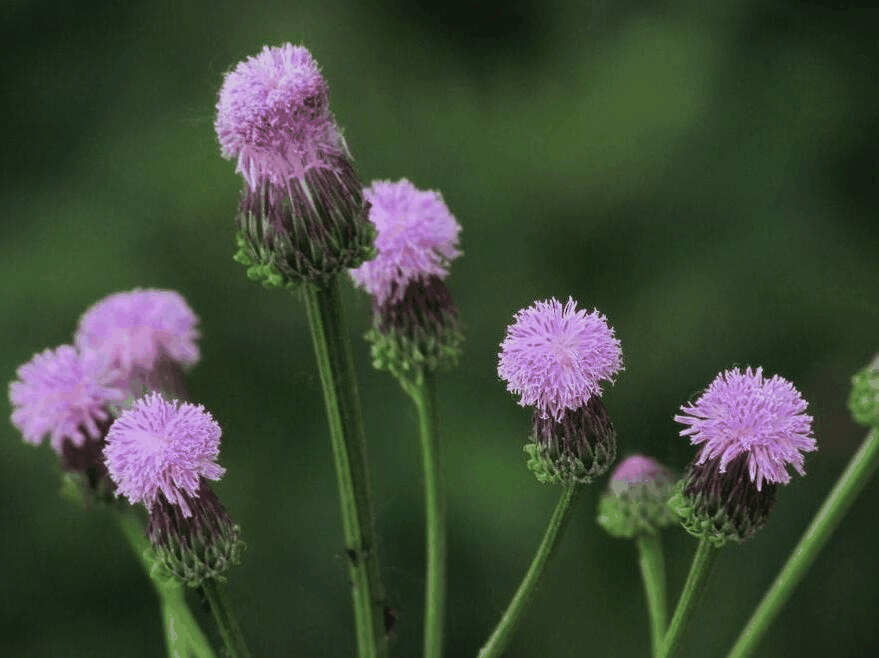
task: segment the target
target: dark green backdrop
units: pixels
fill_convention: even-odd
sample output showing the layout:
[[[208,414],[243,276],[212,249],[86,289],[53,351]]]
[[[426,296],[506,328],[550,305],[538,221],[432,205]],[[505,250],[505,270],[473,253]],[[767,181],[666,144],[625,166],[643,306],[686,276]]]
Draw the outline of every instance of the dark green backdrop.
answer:
[[[671,416],[723,368],[751,364],[791,379],[809,400],[820,450],[807,458],[808,475],[783,490],[769,524],[753,541],[724,551],[682,654],[692,658],[722,656],[862,437],[844,410],[850,375],[879,351],[879,195],[875,180],[879,119],[877,15],[838,3],[554,1],[289,2],[18,2],[0,6],[3,141],[0,371],[7,380],[36,352],[70,341],[80,313],[105,294],[140,286],[178,289],[201,317],[203,358],[189,377],[190,393],[212,411],[225,429],[221,461],[229,470],[217,489],[249,541],[247,559],[228,584],[256,656],[353,656],[352,619],[330,446],[303,306],[296,298],[252,285],[233,261],[233,215],[241,188],[232,163],[220,160],[213,130],[214,105],[222,73],[266,44],[304,43],[320,61],[363,179],[408,177],[419,187],[440,190],[463,227],[462,248],[449,282],[467,325],[467,350],[459,369],[440,380],[441,423],[448,468],[450,523],[448,657],[474,656],[511,596],[539,540],[558,492],[534,481],[521,449],[530,419],[496,377],[496,349],[514,312],[539,298],[570,296],[606,314],[622,342],[627,369],[605,396],[625,454],[642,450],[680,469],[693,454]],[[164,651],[153,592],[111,520],[99,512],[82,513],[58,497],[57,461],[50,449],[26,446],[8,422],[0,430],[0,655],[15,657],[156,657]],[[599,485],[582,497],[563,544],[515,639],[509,657],[645,657],[649,648],[645,607],[631,543],[607,537],[593,522]],[[362,333],[369,326],[369,301],[347,288],[346,301],[364,405],[383,571],[398,620],[393,655],[408,658],[420,649],[423,578],[423,503],[414,411],[394,381],[370,368]],[[862,495],[758,650],[757,655],[863,657],[878,648],[877,480]],[[676,598],[695,542],[678,529],[665,533],[671,593]]]

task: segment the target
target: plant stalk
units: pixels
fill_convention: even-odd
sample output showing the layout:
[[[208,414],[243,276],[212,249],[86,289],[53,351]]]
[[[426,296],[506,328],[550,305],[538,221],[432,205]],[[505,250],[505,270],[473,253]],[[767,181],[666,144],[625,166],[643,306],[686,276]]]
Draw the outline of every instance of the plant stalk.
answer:
[[[343,527],[352,592],[358,653],[361,658],[386,658],[388,654],[385,623],[386,601],[379,570],[376,535],[369,489],[365,437],[362,424],[360,404],[350,344],[345,325],[338,281],[336,276],[326,286],[307,285],[303,290],[326,406],[340,498]]]
[[[547,527],[545,534],[528,570],[508,607],[494,631],[479,653],[477,658],[499,658],[506,650],[518,624],[543,573],[547,564],[559,545],[560,538],[573,510],[573,503],[582,488],[578,483],[566,487],[562,493]]]
[[[644,586],[650,622],[652,654],[653,658],[659,658],[661,652],[667,625],[666,581],[662,545],[659,531],[652,533],[639,533],[636,540],[639,557],[639,564]]]
[[[853,457],[824,502],[742,631],[729,654],[729,658],[743,658],[749,656],[789,598],[858,495],[869,480],[879,462],[879,429],[873,428],[866,437],[860,448]]]

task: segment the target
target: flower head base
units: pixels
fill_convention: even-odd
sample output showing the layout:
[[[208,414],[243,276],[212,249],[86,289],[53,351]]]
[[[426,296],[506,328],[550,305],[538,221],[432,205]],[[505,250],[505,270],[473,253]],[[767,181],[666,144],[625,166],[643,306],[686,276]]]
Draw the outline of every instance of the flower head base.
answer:
[[[379,256],[351,271],[352,278],[372,296],[377,307],[400,302],[411,284],[431,278],[444,279],[447,275],[448,263],[460,254],[457,248],[460,226],[445,204],[439,192],[418,190],[407,178],[397,182],[375,181],[363,193],[370,206],[369,219],[376,228],[377,234],[375,245]]]
[[[775,503],[778,484],[769,481],[758,490],[750,479],[747,455],[743,453],[734,458],[727,466],[725,471],[721,472],[719,459],[714,459],[704,463],[695,462],[690,465],[683,479],[676,485],[667,505],[678,514],[686,531],[698,538],[706,538],[717,548],[729,541],[740,543],[750,538],[766,524],[770,512]]]
[[[374,229],[366,217],[367,209],[347,145],[329,109],[328,88],[311,54],[303,47],[286,44],[278,48],[265,47],[259,55],[247,59],[226,75],[217,106],[216,128],[224,158],[238,158],[238,169],[246,183],[238,215],[238,250],[234,259],[247,267],[247,276],[269,287],[292,289],[304,282],[320,282],[373,256]]]
[[[365,336],[370,344],[374,367],[380,370],[387,370],[399,379],[419,379],[424,371],[432,371],[448,369],[456,365],[463,341],[457,308],[444,282],[437,276],[433,276],[410,282],[399,301],[390,301],[374,308],[374,325]]]
[[[245,547],[244,542],[240,540],[240,527],[234,524],[217,497],[206,482],[202,480],[196,496],[190,497],[185,494],[191,515],[184,515],[180,506],[168,502],[164,495],[159,495],[157,502],[151,509],[147,531],[152,546],[158,572],[153,574],[162,581],[169,576],[192,587],[200,586],[207,578],[225,581],[225,575],[230,567],[240,564]]]
[[[660,529],[677,521],[677,517],[667,506],[667,502],[671,495],[673,480],[669,470],[652,459],[639,455],[634,455],[625,459],[613,472],[607,490],[599,503],[598,522],[611,535],[623,538],[632,538],[641,533],[655,533]]]
[[[616,433],[610,421],[605,405],[599,396],[595,395],[584,405],[573,411],[565,411],[560,421],[545,416],[537,409],[534,414],[531,441],[523,448],[530,457],[527,464],[540,482],[568,486],[575,483],[588,484],[605,473],[616,457]]]
[[[850,412],[855,422],[867,426],[879,426],[879,354],[876,359],[869,365],[856,374],[852,379],[852,388],[848,402]]]
[[[92,352],[80,352],[71,346],[62,346],[53,350],[45,350],[17,370],[18,380],[10,384],[9,398],[13,407],[12,422],[21,431],[25,442],[37,445],[48,435],[53,449],[61,455],[66,441],[78,447],[84,446],[88,439],[99,440],[106,430],[105,422],[110,416],[108,408],[126,398],[126,392],[110,381],[113,377],[107,368],[107,359],[102,355]]]
[[[800,475],[804,474],[802,452],[816,450],[816,441],[811,435],[811,417],[805,414],[807,403],[790,382],[776,375],[770,379],[764,379],[761,367],[753,371],[749,368],[743,373],[735,368],[719,374],[696,403],[682,408],[682,414],[674,417],[676,421],[687,426],[680,435],[689,436],[692,444],[702,446],[696,464],[701,465],[710,460],[719,459],[718,472],[723,474],[731,462],[740,455],[746,455],[749,476],[759,492],[764,481],[783,484],[791,480],[786,467],[790,464]]]
[[[109,472],[117,485],[119,494],[125,495],[132,503],[141,502],[149,509],[157,503],[160,493],[171,504],[179,506],[183,517],[191,517],[190,501],[199,495],[201,478],[218,480],[226,470],[214,463],[218,455],[221,429],[203,406],[177,402],[170,402],[157,393],[153,393],[134,403],[133,408],[123,413],[110,429],[104,454]]]
[[[98,351],[108,356],[126,381],[135,368],[152,371],[159,361],[166,359],[187,367],[197,362],[199,357],[197,324],[198,319],[181,295],[171,290],[136,289],[131,291],[112,294],[93,305],[81,318],[76,336],[76,343],[82,349]]]
[[[619,342],[604,317],[596,311],[588,315],[584,310],[577,310],[576,303],[571,299],[564,305],[554,299],[537,302],[532,306],[517,313],[514,324],[508,327],[506,336],[501,346],[498,373],[506,382],[509,391],[520,396],[519,405],[535,405],[543,415],[552,417],[557,422],[561,420],[566,410],[572,411],[582,407],[592,396],[601,395],[600,381],[612,379],[622,368],[622,357]]]

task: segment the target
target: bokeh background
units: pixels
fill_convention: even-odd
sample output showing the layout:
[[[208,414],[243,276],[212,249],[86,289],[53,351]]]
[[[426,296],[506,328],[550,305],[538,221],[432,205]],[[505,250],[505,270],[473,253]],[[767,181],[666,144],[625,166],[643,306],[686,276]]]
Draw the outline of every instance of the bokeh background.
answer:
[[[303,43],[321,63],[363,180],[407,177],[422,188],[439,189],[463,226],[462,249],[449,281],[468,328],[461,367],[440,379],[440,405],[449,492],[450,568],[447,656],[474,656],[508,602],[536,548],[559,491],[536,483],[521,451],[530,420],[496,378],[496,348],[515,311],[537,299],[570,296],[607,314],[622,342],[627,370],[604,396],[619,432],[622,454],[645,452],[680,470],[693,454],[671,417],[723,368],[758,364],[793,381],[809,401],[820,449],[807,459],[808,474],[783,490],[768,526],[752,542],[724,550],[681,655],[722,657],[864,434],[847,419],[849,377],[879,350],[879,189],[876,184],[879,126],[877,14],[841,2],[492,0],[234,2],[5,0],[0,8],[3,129],[0,242],[0,372],[8,381],[35,352],[70,341],[81,312],[108,293],[144,286],[179,290],[201,317],[203,358],[187,380],[192,397],[209,408],[224,426],[222,498],[250,542],[246,563],[231,576],[229,589],[256,656],[353,656],[351,613],[331,452],[304,309],[299,299],[252,284],[233,260],[233,217],[241,185],[232,163],[220,159],[213,130],[214,106],[223,73],[267,44]],[[156,657],[164,652],[154,593],[110,518],[99,511],[83,512],[58,497],[57,459],[48,447],[31,448],[8,423],[0,426],[0,655],[14,657]],[[582,496],[564,541],[509,651],[509,657],[648,656],[647,616],[632,543],[610,538],[593,523],[601,483]],[[393,656],[410,657],[420,652],[423,584],[423,499],[414,410],[390,376],[371,370],[362,334],[370,323],[370,301],[348,285],[345,298],[363,399],[383,571],[397,619]],[[755,655],[862,657],[878,650],[877,480],[867,487]],[[673,603],[696,542],[677,528],[664,534]]]

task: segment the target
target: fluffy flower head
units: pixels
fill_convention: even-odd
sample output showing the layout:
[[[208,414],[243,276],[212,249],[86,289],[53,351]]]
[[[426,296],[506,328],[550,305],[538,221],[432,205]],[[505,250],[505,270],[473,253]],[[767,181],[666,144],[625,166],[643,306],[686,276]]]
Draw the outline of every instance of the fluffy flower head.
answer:
[[[167,400],[159,394],[153,393],[137,401],[131,410],[124,412],[110,428],[104,453],[109,473],[118,486],[118,493],[126,496],[132,503],[143,502],[148,509],[152,508],[160,492],[170,503],[178,506],[186,518],[192,515],[186,499],[198,497],[200,478],[218,480],[226,470],[214,462],[219,455],[220,427],[203,406]]]
[[[291,177],[302,177],[306,169],[321,162],[321,151],[337,154],[345,150],[344,143],[329,109],[328,88],[316,62],[306,48],[287,43],[279,47],[266,47],[256,57],[249,57],[226,75],[219,96],[215,126],[224,158],[238,158],[237,170],[254,190],[267,180],[282,188]]]
[[[24,440],[35,445],[41,443],[48,434],[53,448],[60,455],[64,439],[68,439],[77,447],[82,446],[88,437],[99,440],[101,431],[95,422],[108,419],[108,406],[126,398],[126,392],[108,382],[105,356],[90,352],[81,353],[71,346],[62,346],[54,350],[45,350],[17,370],[18,381],[12,382],[9,391],[9,398],[13,407],[12,422],[22,433]]]
[[[719,469],[722,474],[730,462],[739,455],[747,453],[749,477],[760,491],[764,480],[774,483],[786,484],[791,480],[786,466],[791,465],[800,475],[804,474],[802,452],[815,451],[817,442],[811,435],[811,417],[805,414],[807,403],[790,382],[776,375],[769,379],[764,379],[761,367],[754,371],[749,367],[743,372],[736,368],[720,373],[696,402],[681,408],[682,414],[675,416],[676,421],[687,426],[680,434],[689,437],[692,444],[702,446],[697,463],[702,464],[711,459],[720,457]]]
[[[538,301],[532,306],[518,312],[501,345],[498,370],[499,376],[506,381],[508,390],[512,393],[520,395],[520,406],[533,405],[558,422],[565,410],[574,410],[585,404],[591,396],[601,394],[600,381],[612,379],[622,368],[622,356],[619,342],[604,316],[597,311],[577,310],[576,302],[570,299],[564,305],[554,298],[547,301]]]
[[[377,305],[400,300],[408,284],[415,280],[432,276],[446,278],[448,262],[460,254],[457,248],[460,226],[437,191],[421,191],[405,178],[397,182],[377,181],[363,191],[365,198],[370,204],[369,219],[376,226],[377,235],[375,243],[379,255],[350,272],[354,280],[375,298]]]
[[[198,360],[199,352],[196,342],[198,335],[196,328],[197,317],[178,293],[168,290],[146,290],[136,289],[130,292],[112,294],[92,306],[81,318],[75,341],[81,349],[95,350],[108,356],[113,364],[122,370],[122,374],[125,378],[136,365],[149,371],[153,369],[157,357],[162,353],[181,364],[189,366]]]

